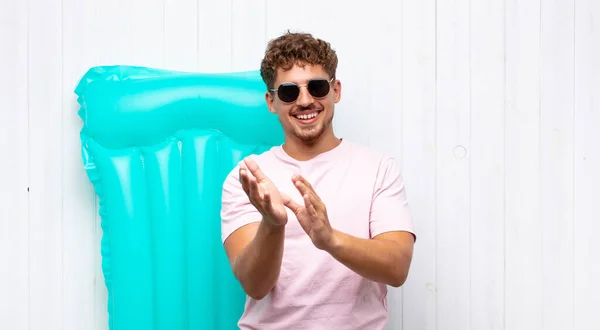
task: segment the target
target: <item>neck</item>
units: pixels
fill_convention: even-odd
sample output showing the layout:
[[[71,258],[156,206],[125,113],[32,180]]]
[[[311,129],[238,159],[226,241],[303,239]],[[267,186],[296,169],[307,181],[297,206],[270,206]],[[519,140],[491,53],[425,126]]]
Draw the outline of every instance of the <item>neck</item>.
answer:
[[[294,136],[293,137],[287,136],[285,142],[282,147],[289,156],[297,160],[302,161],[310,160],[320,154],[331,150],[338,146],[341,142],[341,139],[337,138],[332,131],[328,130],[323,135],[313,142],[308,142],[300,140]]]

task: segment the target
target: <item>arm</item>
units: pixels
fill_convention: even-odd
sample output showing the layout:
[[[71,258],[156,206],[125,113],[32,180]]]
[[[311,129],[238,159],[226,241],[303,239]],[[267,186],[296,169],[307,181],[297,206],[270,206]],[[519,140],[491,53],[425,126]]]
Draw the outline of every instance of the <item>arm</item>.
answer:
[[[227,255],[232,266],[233,272],[235,276],[241,284],[245,292],[253,299],[259,300],[268,294],[275,285],[279,275],[282,261],[285,226],[274,227],[263,221],[247,224],[231,234],[224,244]]]
[[[370,215],[368,220],[371,234],[371,239],[358,238],[341,232],[331,227],[328,217],[326,207],[313,188],[303,177],[297,176],[292,179],[297,188],[303,196],[304,206],[289,200],[286,205],[297,215],[299,221],[317,248],[321,249],[329,253],[336,259],[360,275],[371,280],[397,287],[403,285],[407,277],[412,258],[414,242],[416,238],[400,172],[392,160],[381,163],[372,202]]]
[[[237,172],[233,171],[227,178],[223,187],[222,212],[221,210],[223,244],[234,274],[242,286],[247,295],[254,299],[259,300],[265,297],[275,285],[278,279],[282,262],[285,227],[287,220],[287,214],[278,191],[270,180],[264,175],[256,162],[251,159],[247,159],[241,163]]]
[[[414,237],[412,233],[401,231],[396,231],[383,233],[371,239],[365,239],[359,238],[334,230],[331,242],[324,250],[331,254],[337,260],[358,274],[368,279],[395,287],[399,287],[404,284],[407,277],[412,258],[414,242]]]
[[[390,157],[380,163],[374,189],[369,220],[371,239],[360,239],[334,230],[328,252],[339,261],[359,274],[371,280],[397,287],[403,285],[408,275],[413,253],[415,238],[414,231],[403,181],[400,170],[395,162]]]

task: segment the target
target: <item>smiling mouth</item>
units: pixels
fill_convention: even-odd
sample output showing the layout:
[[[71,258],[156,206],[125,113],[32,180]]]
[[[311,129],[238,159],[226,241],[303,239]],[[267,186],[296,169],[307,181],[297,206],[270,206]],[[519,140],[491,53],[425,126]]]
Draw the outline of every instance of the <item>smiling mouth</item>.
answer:
[[[299,119],[306,120],[311,119],[317,116],[318,114],[318,112],[311,112],[313,113],[303,114],[298,114],[293,116]]]
[[[323,110],[316,110],[318,111],[313,111],[301,113],[293,115],[293,117],[297,119],[300,123],[305,124],[310,124],[316,121],[317,117],[319,116],[322,111]]]

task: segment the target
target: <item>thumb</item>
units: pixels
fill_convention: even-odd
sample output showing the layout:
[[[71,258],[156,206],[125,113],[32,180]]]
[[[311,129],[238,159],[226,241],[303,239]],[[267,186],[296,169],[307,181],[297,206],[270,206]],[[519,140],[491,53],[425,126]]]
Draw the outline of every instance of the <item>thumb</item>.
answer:
[[[295,202],[288,196],[285,193],[281,192],[280,193],[283,204],[295,213],[296,215],[301,211],[302,207],[301,205]]]

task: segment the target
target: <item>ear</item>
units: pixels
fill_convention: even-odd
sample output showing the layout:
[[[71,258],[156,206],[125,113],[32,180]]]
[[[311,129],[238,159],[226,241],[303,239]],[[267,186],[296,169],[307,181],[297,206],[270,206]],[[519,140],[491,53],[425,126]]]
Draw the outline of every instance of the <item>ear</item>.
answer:
[[[265,100],[267,104],[269,110],[272,114],[276,114],[276,111],[274,107],[274,99],[271,93],[272,92],[267,91],[265,94]]]
[[[334,97],[334,102],[337,103],[340,101],[341,97],[342,88],[341,83],[340,81],[336,79],[333,83],[333,90],[335,94]]]

